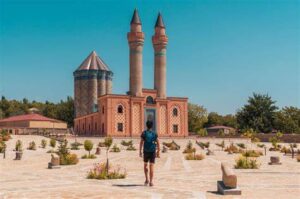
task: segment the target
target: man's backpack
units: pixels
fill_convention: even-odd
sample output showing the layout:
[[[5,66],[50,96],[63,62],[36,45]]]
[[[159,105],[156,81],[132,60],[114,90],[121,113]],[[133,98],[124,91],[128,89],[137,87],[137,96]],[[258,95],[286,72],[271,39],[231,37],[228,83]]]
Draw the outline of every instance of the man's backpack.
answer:
[[[148,131],[144,131],[142,137],[143,135],[144,143],[144,152],[155,152],[156,148],[157,139],[157,135],[156,132],[150,131],[146,130]]]

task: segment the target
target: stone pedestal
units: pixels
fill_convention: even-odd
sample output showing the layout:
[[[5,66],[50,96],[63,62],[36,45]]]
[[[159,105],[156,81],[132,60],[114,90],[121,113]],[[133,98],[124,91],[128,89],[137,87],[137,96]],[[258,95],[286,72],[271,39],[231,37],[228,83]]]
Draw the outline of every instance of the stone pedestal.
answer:
[[[162,153],[166,153],[168,150],[168,148],[164,146],[163,145]]]
[[[96,150],[95,154],[98,155],[100,155],[101,151],[100,147],[97,147]]]
[[[21,160],[22,159],[22,155],[24,153],[20,151],[16,151],[16,155],[15,160]]]
[[[280,159],[279,156],[271,156],[270,159],[269,165],[281,165]]]
[[[218,181],[217,184],[217,189],[220,194],[225,195],[241,195],[241,189],[240,191],[239,187],[232,188],[228,187],[226,187],[224,183],[222,181]]]
[[[48,163],[48,168],[51,169],[60,168],[60,166],[59,166],[60,164],[60,160],[58,155],[52,154],[51,155],[51,162]]]

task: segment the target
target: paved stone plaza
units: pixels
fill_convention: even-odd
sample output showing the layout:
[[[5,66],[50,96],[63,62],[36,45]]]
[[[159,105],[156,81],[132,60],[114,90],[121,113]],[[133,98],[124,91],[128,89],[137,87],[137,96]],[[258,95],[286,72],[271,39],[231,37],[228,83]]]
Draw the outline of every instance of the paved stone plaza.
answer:
[[[174,140],[181,146],[181,151],[168,151],[168,153],[162,153],[155,166],[155,174],[154,187],[147,187],[143,186],[144,178],[142,159],[138,156],[138,151],[127,151],[119,144],[122,139],[114,139],[114,142],[118,144],[122,149],[120,153],[110,153],[110,162],[115,165],[119,164],[127,170],[127,175],[126,179],[114,180],[94,180],[86,179],[86,175],[88,171],[92,167],[94,163],[105,161],[105,152],[103,149],[97,159],[89,160],[85,160],[81,159],[77,165],[69,166],[63,166],[59,169],[47,169],[47,164],[50,160],[50,154],[45,152],[51,148],[48,145],[46,149],[39,148],[35,151],[30,151],[25,149],[30,141],[34,140],[39,147],[42,137],[38,136],[13,136],[14,138],[7,142],[8,148],[6,159],[2,159],[2,153],[0,157],[0,199],[5,198],[90,198],[252,198],[269,198],[276,199],[297,198],[300,194],[300,164],[289,156],[285,156],[278,152],[267,152],[267,156],[263,156],[258,158],[261,165],[260,169],[254,170],[234,170],[238,178],[238,185],[242,191],[242,196],[224,196],[216,194],[217,186],[217,181],[222,179],[222,175],[220,165],[221,161],[233,165],[235,159],[238,155],[230,155],[220,150],[214,143],[221,142],[221,139],[207,140],[209,139],[201,139],[204,141],[210,141],[211,148],[216,155],[208,156],[203,160],[199,161],[185,161],[182,152],[186,145],[189,139],[178,139]],[[12,151],[18,138],[23,141],[24,154],[21,161],[13,160],[16,154]],[[282,165],[268,165],[270,155],[280,155]],[[78,138],[78,141],[83,143],[84,139],[91,139],[95,143],[104,140],[99,138]],[[232,140],[226,140],[227,144],[233,141],[237,143],[244,142],[249,147],[252,145],[246,140]],[[84,149],[77,151],[72,151],[80,156],[87,153]],[[192,141],[198,152],[205,152]],[[134,139],[135,148],[138,148],[139,139]],[[171,139],[161,139],[161,141],[171,141]],[[74,142],[74,139],[70,139],[69,142]]]

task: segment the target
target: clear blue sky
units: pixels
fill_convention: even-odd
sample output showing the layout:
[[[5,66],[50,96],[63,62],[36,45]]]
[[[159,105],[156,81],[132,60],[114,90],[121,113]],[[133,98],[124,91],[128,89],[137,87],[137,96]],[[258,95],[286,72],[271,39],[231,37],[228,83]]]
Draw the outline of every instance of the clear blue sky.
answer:
[[[162,12],[169,41],[167,56],[167,92],[169,96],[187,96],[191,102],[203,105],[210,111],[215,111],[222,114],[233,113],[246,103],[247,99],[253,92],[266,93],[272,96],[279,106],[300,106],[300,2],[295,0],[242,0],[176,1],[172,0],[166,1],[90,1],[86,0],[78,1],[30,1],[0,0],[0,95],[4,95],[10,99],[21,99],[25,97],[31,100],[50,101],[57,101],[73,95],[73,78],[72,73],[92,50],[96,50],[98,54],[109,66],[114,73],[113,88],[114,93],[125,93],[128,89],[129,68],[128,47],[126,35],[129,30],[129,24],[134,8],[138,8],[146,38],[144,46],[143,63],[144,87],[153,88],[153,51],[151,40],[154,25],[158,11]]]

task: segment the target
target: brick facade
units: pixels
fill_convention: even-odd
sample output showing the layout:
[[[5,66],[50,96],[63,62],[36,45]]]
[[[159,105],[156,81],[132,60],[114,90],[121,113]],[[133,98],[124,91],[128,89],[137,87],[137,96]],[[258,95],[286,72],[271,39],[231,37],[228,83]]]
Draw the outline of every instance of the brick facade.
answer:
[[[154,89],[143,89],[142,80],[142,66],[144,35],[141,22],[136,9],[130,23],[130,31],[127,36],[129,47],[129,68],[130,72],[129,85],[129,91],[127,95],[120,95],[112,94],[112,75],[105,76],[105,80],[101,78],[96,81],[89,79],[87,80],[93,84],[87,88],[84,81],[82,84],[77,82],[80,78],[75,79],[75,108],[79,106],[79,110],[76,109],[75,128],[75,132],[80,135],[125,137],[139,137],[141,133],[145,128],[146,121],[151,120],[154,124],[153,129],[157,132],[159,136],[174,137],[181,137],[188,136],[188,112],[187,108],[188,98],[167,97],[166,92],[166,48],[168,40],[161,15],[159,14],[155,27],[155,33],[152,39],[154,50]],[[97,112],[91,112],[91,106],[94,102],[97,95]],[[88,65],[92,62],[85,60],[80,69],[86,70],[90,68],[84,65]],[[100,58],[99,60],[103,62],[98,65],[104,70],[108,70],[108,68]],[[106,72],[106,74],[112,74],[112,71]],[[93,85],[98,84],[96,88]]]

